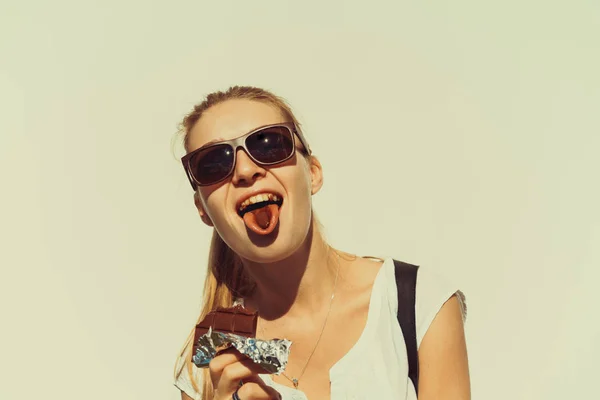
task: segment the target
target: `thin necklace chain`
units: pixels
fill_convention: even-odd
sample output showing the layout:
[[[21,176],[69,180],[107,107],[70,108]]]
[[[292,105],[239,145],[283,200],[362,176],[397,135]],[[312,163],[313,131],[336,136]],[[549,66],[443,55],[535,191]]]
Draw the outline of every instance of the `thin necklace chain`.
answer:
[[[339,273],[340,269],[339,254],[337,254],[337,263],[338,265],[332,293],[330,300],[329,307],[321,330],[317,340],[312,351],[308,357],[298,377],[297,378],[288,376],[285,372],[280,373],[293,384],[296,389],[298,388],[300,379],[301,379],[312,357],[315,352],[322,337],[331,311],[332,305],[336,290]]]

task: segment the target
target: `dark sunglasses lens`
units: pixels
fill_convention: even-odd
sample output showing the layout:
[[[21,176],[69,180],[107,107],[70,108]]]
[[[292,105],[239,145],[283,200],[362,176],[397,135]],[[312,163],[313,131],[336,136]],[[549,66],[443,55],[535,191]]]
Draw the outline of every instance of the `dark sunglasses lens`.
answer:
[[[232,147],[228,145],[217,145],[198,152],[190,158],[190,169],[193,176],[200,184],[205,185],[211,184],[219,181],[226,177],[231,172],[234,158],[234,153]]]
[[[246,147],[253,157],[259,162],[268,164],[280,162],[285,160],[291,156],[294,149],[293,138],[291,131],[285,127],[269,127],[256,132],[246,139]]]

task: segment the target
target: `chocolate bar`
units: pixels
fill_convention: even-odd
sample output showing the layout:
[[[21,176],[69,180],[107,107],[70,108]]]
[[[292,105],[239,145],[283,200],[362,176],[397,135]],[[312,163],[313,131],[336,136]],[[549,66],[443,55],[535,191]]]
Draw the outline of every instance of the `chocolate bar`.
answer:
[[[198,338],[208,333],[210,327],[215,332],[230,333],[246,337],[256,337],[257,314],[247,310],[240,305],[228,308],[220,307],[213,311],[209,312],[205,318],[200,323],[196,325],[193,350],[195,355],[198,344]]]
[[[194,339],[193,350],[191,361],[199,368],[206,368],[217,355],[220,350],[232,347],[262,367],[267,373],[280,374],[286,367],[292,342],[286,339],[278,339],[264,340],[256,339],[257,314],[248,311],[240,305],[228,308],[218,308],[207,315],[200,323],[196,325]]]

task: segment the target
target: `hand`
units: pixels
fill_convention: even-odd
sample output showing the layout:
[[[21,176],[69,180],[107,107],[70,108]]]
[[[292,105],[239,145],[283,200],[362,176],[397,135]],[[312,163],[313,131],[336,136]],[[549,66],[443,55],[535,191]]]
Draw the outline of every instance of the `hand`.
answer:
[[[209,369],[214,391],[214,396],[213,400],[231,400],[236,389],[240,400],[276,400],[281,399],[281,396],[276,390],[265,384],[258,374],[267,373],[264,369],[247,357],[238,352],[235,348],[230,348],[220,353],[209,362]],[[244,384],[240,387],[241,381]]]

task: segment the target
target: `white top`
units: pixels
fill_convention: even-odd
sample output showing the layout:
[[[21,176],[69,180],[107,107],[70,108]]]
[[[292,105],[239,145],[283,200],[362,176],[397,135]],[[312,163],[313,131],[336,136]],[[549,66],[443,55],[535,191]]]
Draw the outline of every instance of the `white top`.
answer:
[[[356,343],[330,370],[331,400],[364,399],[394,399],[417,400],[415,389],[408,375],[408,360],[403,334],[397,319],[398,301],[393,258],[386,258],[377,275],[372,290],[367,320],[364,330]],[[445,302],[456,293],[462,308],[463,322],[466,318],[466,306],[464,294],[445,279],[430,269],[422,267],[418,269],[416,291],[416,324],[417,346],[419,346],[433,320]],[[261,375],[262,379],[281,394],[283,400],[308,400],[303,392],[274,382],[269,375]],[[194,391],[185,367],[174,385],[195,400],[201,399],[200,394]],[[199,374],[195,377],[201,389],[202,385],[198,380]],[[177,366],[186,361],[180,358]]]

